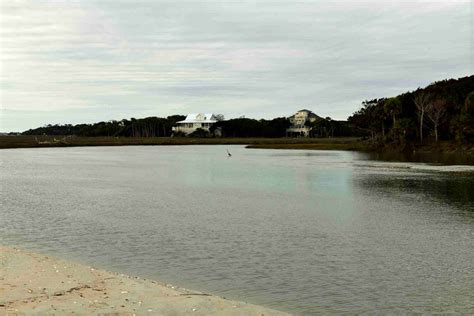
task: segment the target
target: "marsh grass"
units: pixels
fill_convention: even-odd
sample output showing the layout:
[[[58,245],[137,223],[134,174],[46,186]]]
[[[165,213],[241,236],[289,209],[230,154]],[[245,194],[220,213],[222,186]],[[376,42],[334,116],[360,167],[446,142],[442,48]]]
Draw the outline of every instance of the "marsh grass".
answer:
[[[62,141],[63,137],[53,136],[22,136],[0,136],[0,148],[22,148],[45,147],[97,146],[116,146],[139,145],[238,145],[248,145],[249,148],[265,148],[288,149],[318,149],[351,150],[359,150],[363,148],[363,143],[356,138],[201,138],[179,137],[142,137],[138,138],[130,137],[79,137],[71,136]]]

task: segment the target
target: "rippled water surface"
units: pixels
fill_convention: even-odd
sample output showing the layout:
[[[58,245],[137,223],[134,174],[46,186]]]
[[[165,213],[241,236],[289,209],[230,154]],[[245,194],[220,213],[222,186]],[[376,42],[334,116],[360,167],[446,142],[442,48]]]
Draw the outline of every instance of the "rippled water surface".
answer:
[[[472,167],[445,167],[419,164],[370,161],[363,154],[333,151],[253,150],[237,146],[110,147],[56,148],[1,150],[0,242],[79,261],[111,270],[147,277],[299,314],[358,312],[398,313],[411,312],[451,312],[474,313],[474,176]],[[226,157],[227,147],[233,153],[231,158]]]

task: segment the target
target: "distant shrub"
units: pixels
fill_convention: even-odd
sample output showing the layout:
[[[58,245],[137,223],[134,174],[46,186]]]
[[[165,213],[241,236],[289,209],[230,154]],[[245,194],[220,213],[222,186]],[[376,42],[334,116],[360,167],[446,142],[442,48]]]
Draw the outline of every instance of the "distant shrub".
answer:
[[[209,131],[201,128],[198,128],[193,132],[188,135],[190,137],[203,138],[210,137],[211,135]]]
[[[173,131],[172,137],[185,137],[187,136],[184,132],[180,131],[175,131],[174,133]]]

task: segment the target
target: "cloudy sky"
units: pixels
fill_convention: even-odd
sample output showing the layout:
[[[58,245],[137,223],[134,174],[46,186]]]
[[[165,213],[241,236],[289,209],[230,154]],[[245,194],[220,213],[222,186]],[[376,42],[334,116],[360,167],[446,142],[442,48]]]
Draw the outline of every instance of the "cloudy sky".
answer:
[[[223,113],[226,118],[238,117],[267,118],[290,115],[298,109],[307,108],[322,116],[343,119],[355,111],[363,100],[376,97],[391,96],[446,78],[456,78],[472,74],[472,8],[469,0],[351,1],[326,0],[296,1],[271,0],[249,1],[242,0],[130,1],[121,0],[83,1],[1,0],[1,94],[0,131],[19,131],[52,123],[89,123],[105,120],[203,112]]]

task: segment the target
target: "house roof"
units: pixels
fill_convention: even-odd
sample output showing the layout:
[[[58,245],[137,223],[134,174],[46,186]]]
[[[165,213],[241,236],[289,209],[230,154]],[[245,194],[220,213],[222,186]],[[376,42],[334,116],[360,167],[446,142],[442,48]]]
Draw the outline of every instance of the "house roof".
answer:
[[[322,118],[316,114],[315,113],[311,111],[306,109],[302,109],[291,116],[288,118],[291,118],[295,116],[296,114],[300,112],[304,112],[308,113],[308,117],[313,117],[318,119]]]
[[[193,114],[188,114],[185,119],[185,120],[179,121],[176,123],[216,123],[217,121],[213,113],[195,113]]]

